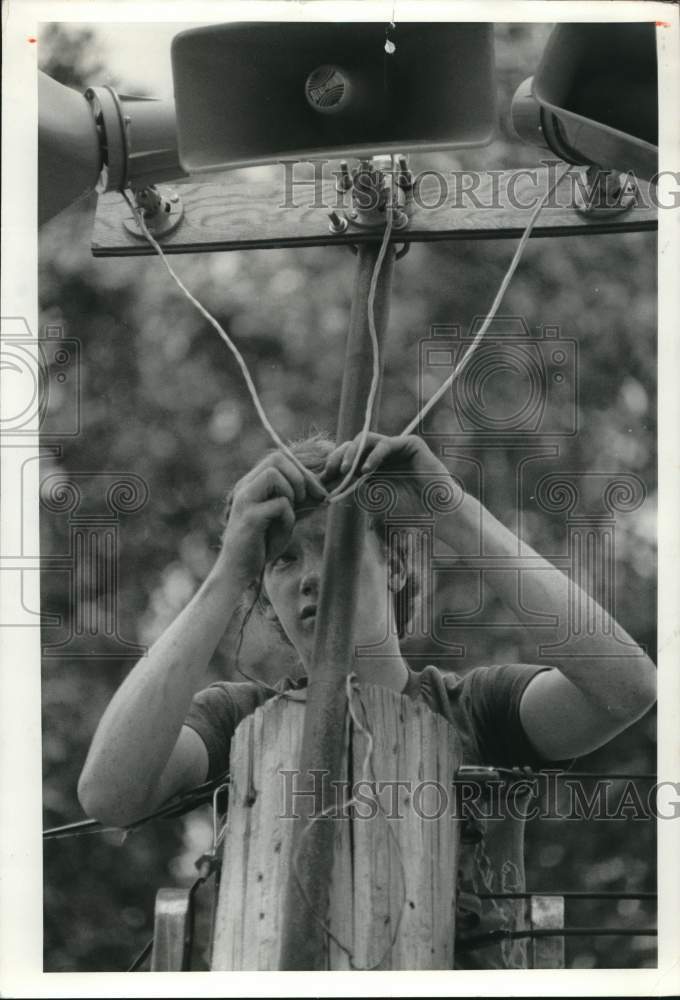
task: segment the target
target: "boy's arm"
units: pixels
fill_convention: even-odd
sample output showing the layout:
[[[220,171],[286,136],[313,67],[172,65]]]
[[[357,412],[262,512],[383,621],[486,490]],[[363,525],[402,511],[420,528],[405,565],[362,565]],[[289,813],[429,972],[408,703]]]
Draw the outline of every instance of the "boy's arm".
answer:
[[[194,694],[205,682],[209,661],[241,597],[242,587],[233,580],[221,557],[214,569],[188,605],[133,669],[115,694],[97,728],[78,786],[79,799],[86,813],[109,825],[125,826],[149,812],[176,792],[201,783],[207,774],[208,761],[206,748],[198,734],[182,725]]]
[[[568,580],[563,573],[519,539],[492,515],[474,498],[466,494],[455,513],[438,518],[437,535],[459,555],[464,565],[472,536],[482,534],[484,553],[490,555],[531,558],[535,569],[521,571],[522,596],[529,607],[553,615],[562,623],[567,620],[569,598],[598,611],[590,617],[596,629],[588,637],[588,655],[580,655],[577,647],[562,649],[567,656],[541,659],[545,664],[556,668],[536,675],[526,687],[520,705],[520,718],[530,742],[543,757],[556,760],[584,754],[607,742],[646,712],[654,703],[656,696],[656,667],[633,639],[586,593]],[[494,573],[493,589],[509,608],[515,605],[517,580],[511,572]]]
[[[520,707],[520,718],[530,742],[544,758],[557,760],[586,753],[608,741],[647,711],[656,699],[656,669],[640,647],[598,606],[595,634],[589,635],[588,656],[568,656],[543,662],[556,668],[537,674],[525,688]],[[557,568],[520,540],[470,495],[464,494],[454,513],[437,517],[436,533],[459,557],[463,566],[468,558],[472,567],[481,541],[483,553],[511,558],[530,557],[535,569],[521,571],[522,596],[531,608],[556,616],[558,623],[567,621],[570,582]],[[393,438],[370,434],[360,471],[413,472],[421,476],[430,475],[438,479],[450,477],[446,468],[417,436]],[[357,446],[358,439],[340,446],[330,457],[325,475],[329,478],[350,468]],[[513,608],[516,596],[516,573],[498,572],[493,575],[493,589],[508,607]],[[571,592],[574,599],[594,607],[593,599],[577,587]],[[410,500],[420,504],[419,491]],[[622,655],[622,643],[629,645],[626,655]],[[577,649],[563,651],[577,654]]]
[[[208,770],[208,757],[205,745],[195,730],[183,725],[194,694],[205,685],[208,664],[247,586],[260,576],[265,559],[286,543],[295,521],[293,505],[307,496],[307,483],[289,459],[277,452],[268,456],[237,485],[221,551],[208,578],[185,609],[132,670],[111,701],[98,726],[78,786],[79,799],[86,813],[108,824],[125,827],[176,792],[203,782]]]

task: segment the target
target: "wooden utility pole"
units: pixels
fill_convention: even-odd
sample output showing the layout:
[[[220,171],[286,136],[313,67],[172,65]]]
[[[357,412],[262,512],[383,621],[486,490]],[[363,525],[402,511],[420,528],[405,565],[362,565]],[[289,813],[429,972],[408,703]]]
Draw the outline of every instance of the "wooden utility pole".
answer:
[[[333,782],[341,779],[346,703],[346,677],[352,670],[354,647],[354,622],[366,517],[352,494],[346,501],[330,505],[324,550],[320,600],[317,616],[313,665],[310,672],[300,764],[299,788],[316,792],[314,798],[300,797],[300,818],[296,823],[292,849],[298,852],[297,872],[290,871],[282,934],[280,969],[310,970],[327,968],[327,943],[321,921],[325,921],[329,895],[328,875],[333,861],[334,821],[310,822],[310,817],[332,805]],[[370,284],[379,253],[379,243],[359,246],[336,438],[338,442],[351,440],[362,428],[373,369],[372,351],[368,322],[368,299]],[[390,246],[383,261],[376,288],[374,311],[382,367],[384,355],[383,342],[388,320],[394,253]],[[324,772],[325,794],[313,772]],[[374,426],[380,397],[376,396]]]
[[[347,810],[342,818],[321,820],[312,827],[333,827],[333,863],[317,874],[330,887],[327,910],[322,917],[333,936],[329,948],[320,948],[330,970],[367,969],[452,969],[454,956],[455,910],[460,824],[452,815],[454,779],[463,756],[454,728],[420,700],[406,699],[386,687],[361,685],[360,721],[373,735],[372,763],[385,789],[372,800],[381,803],[382,811]],[[310,706],[290,698],[269,700],[240,724],[231,745],[229,811],[224,840],[222,875],[215,920],[211,967],[214,971],[280,970],[280,941],[292,939],[287,932],[288,912],[283,901],[293,855],[293,823],[290,817],[300,801],[297,781],[290,776],[300,757],[304,718]],[[367,736],[356,727],[343,726],[343,777],[361,775],[367,747]],[[182,962],[182,924],[170,939],[176,943],[175,962]],[[291,967],[301,969],[305,956],[292,955]]]

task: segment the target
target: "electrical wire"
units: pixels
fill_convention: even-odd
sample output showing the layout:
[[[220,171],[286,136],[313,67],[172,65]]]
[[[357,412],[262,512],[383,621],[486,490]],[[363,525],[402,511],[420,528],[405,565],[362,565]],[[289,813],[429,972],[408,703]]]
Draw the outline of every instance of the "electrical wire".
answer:
[[[299,857],[305,838],[309,833],[315,822],[337,812],[337,802],[311,817],[302,830],[296,847],[292,854],[291,865],[296,882],[312,915],[327,936],[347,956],[351,969],[359,971],[373,971],[379,969],[396,942],[406,904],[406,874],[401,847],[392,827],[388,822],[387,827],[388,834],[394,841],[400,866],[402,896],[399,911],[394,924],[390,940],[377,961],[369,966],[360,966],[355,963],[355,957],[351,947],[342,942],[314,907],[304,886],[299,867]],[[346,690],[349,715],[356,729],[366,737],[366,749],[361,767],[362,778],[360,783],[368,783],[372,772],[372,761],[374,742],[370,726],[362,724],[355,711],[352,703],[356,680],[355,674],[348,674],[346,678]],[[344,805],[345,812],[358,801],[354,795]],[[367,711],[357,689],[357,696],[367,720]],[[387,818],[380,803],[377,799],[378,813]]]
[[[42,836],[44,840],[54,840],[91,834],[114,832],[125,834],[130,833],[156,819],[176,818],[211,801],[215,788],[228,782],[229,778],[227,773],[218,778],[195,787],[180,795],[173,798],[151,813],[144,816],[125,827],[116,827],[103,824],[94,819],[79,821],[44,830]]]
[[[622,936],[642,936],[657,937],[659,932],[655,929],[634,927],[629,928],[574,927],[576,928],[538,928],[512,931],[501,929],[495,929],[491,931],[465,938],[457,938],[456,943],[456,951],[467,951],[495,944],[500,942],[530,938],[565,937]]]
[[[519,264],[534,226],[542,210],[561,181],[575,168],[569,164],[562,173],[556,178],[534,210],[519,241],[512,259],[504,276],[488,313],[470,345],[445,381],[433,394],[426,403],[401,432],[399,436],[406,436],[412,433],[462,373],[481,342],[497,313],[512,278]],[[339,486],[331,496],[331,502],[336,502],[349,496],[371,475],[380,470],[375,471],[360,477],[341,492]],[[363,440],[362,448],[358,449],[354,469],[363,449]]]
[[[476,896],[481,899],[529,899],[535,897],[558,897],[573,901],[606,900],[644,900],[653,901],[658,899],[657,893],[651,892],[583,891],[566,891],[565,890],[539,890],[519,892],[499,892],[495,893],[481,892],[475,892]]]
[[[391,171],[392,183],[389,188],[389,195],[386,206],[386,222],[382,242],[372,272],[367,303],[369,332],[372,348],[373,371],[361,434],[360,443],[351,466],[343,480],[335,488],[330,495],[330,502],[337,502],[344,498],[344,492],[353,479],[364,449],[367,437],[371,427],[375,402],[380,382],[380,350],[375,322],[375,299],[378,280],[387,251],[393,227],[394,163],[394,154],[391,158]]]
[[[154,936],[152,936],[135,958],[126,970],[128,972],[133,972],[139,970],[151,953],[154,942]]]
[[[509,266],[500,285],[489,311],[471,344],[446,380],[402,431],[402,435],[411,434],[461,374],[487,331],[496,314],[513,276],[519,264],[534,226],[541,212],[562,180],[575,168],[570,164],[555,180],[534,210],[521,237]]]
[[[344,480],[329,494],[318,477],[303,465],[288,446],[284,443],[267,417],[246,362],[238,348],[217,320],[187,288],[171,266],[162,248],[150,232],[144,220],[143,212],[129,197],[127,191],[122,190],[123,196],[134,215],[142,233],[163,262],[172,279],[190,302],[213,327],[230,350],[237,361],[259,418],[264,428],[276,446],[290,458],[301,473],[318,488],[327,500],[343,500],[342,492],[352,480],[360,455],[360,451]],[[368,305],[368,323],[373,355],[372,360],[373,367],[371,383],[367,400],[362,431],[362,447],[369,432],[380,381],[380,354],[375,319],[375,298],[379,276],[389,244],[393,226],[393,189],[390,185],[386,208],[386,222],[379,252],[374,265],[369,288]],[[392,156],[392,177],[394,177],[394,156]]]
[[[127,191],[123,190],[122,194],[134,214],[141,231],[161,259],[170,275],[187,299],[213,327],[232,353],[241,371],[257,413],[263,426],[277,447],[285,453],[307,480],[312,482],[327,497],[327,492],[320,480],[302,464],[292,451],[282,440],[269,420],[263,407],[246,362],[238,348],[217,320],[186,287],[170,264],[164,252],[147,227],[143,217],[143,213],[128,196]]]
[[[62,825],[44,830],[42,835],[44,840],[111,832],[132,832],[152,820],[163,818],[175,818],[208,802],[215,788],[221,783],[228,781],[228,775],[223,775],[212,781],[206,782],[172,799],[153,812],[143,817],[126,827],[107,826],[92,818]],[[498,781],[501,774],[515,780],[537,780],[541,777],[554,777],[558,780],[573,779],[586,780],[637,781],[657,781],[657,775],[652,772],[626,772],[562,771],[549,769],[513,768],[491,766],[486,767],[487,774],[469,774],[465,772],[453,779],[456,784],[480,784]],[[287,692],[281,692],[261,682],[264,687],[277,697],[285,697]]]
[[[141,231],[163,262],[170,275],[185,296],[213,327],[230,350],[238,363],[257,413],[263,426],[277,447],[286,454],[308,481],[313,482],[328,502],[339,502],[354,492],[367,476],[360,477],[352,482],[369,432],[380,379],[379,345],[375,325],[374,303],[379,275],[390,240],[393,222],[393,190],[390,185],[386,216],[386,222],[381,245],[371,278],[368,301],[368,321],[373,353],[373,371],[360,442],[350,469],[340,484],[329,494],[317,476],[304,466],[280,437],[266,415],[247,365],[240,351],[217,320],[189,291],[171,266],[162,248],[151,234],[145,223],[142,210],[131,200],[126,191],[121,192],[136,219]],[[569,164],[555,180],[532,213],[488,313],[470,345],[445,381],[401,432],[404,436],[413,432],[465,369],[493,320],[520,261],[534,226],[543,208],[563,178],[575,168]],[[394,157],[392,153],[392,177],[394,174]]]

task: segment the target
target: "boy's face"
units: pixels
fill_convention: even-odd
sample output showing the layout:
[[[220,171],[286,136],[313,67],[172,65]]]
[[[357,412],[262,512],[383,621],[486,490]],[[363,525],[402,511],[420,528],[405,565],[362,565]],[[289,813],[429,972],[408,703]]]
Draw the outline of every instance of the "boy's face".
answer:
[[[264,582],[267,597],[281,625],[298,652],[305,667],[309,668],[312,660],[327,514],[327,507],[319,507],[297,520],[290,539],[284,551],[265,567]],[[374,532],[369,530],[365,535],[359,581],[354,640],[357,645],[379,643],[387,634],[388,612],[391,595],[388,583],[388,570],[382,546]]]

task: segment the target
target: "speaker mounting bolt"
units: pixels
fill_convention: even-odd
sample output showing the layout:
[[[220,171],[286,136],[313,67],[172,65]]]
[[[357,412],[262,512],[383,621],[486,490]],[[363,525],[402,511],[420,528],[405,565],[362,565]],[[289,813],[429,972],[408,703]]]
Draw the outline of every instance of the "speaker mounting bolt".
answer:
[[[343,193],[351,189],[353,182],[349,169],[347,161],[343,160],[340,163],[340,172],[337,176],[337,180],[336,189],[339,193]]]
[[[413,177],[411,172],[408,167],[408,163],[406,157],[403,155],[398,155],[398,164],[399,170],[397,180],[398,185],[404,192],[410,192],[413,187]]]
[[[337,212],[333,211],[329,213],[329,229],[331,233],[336,234],[344,233],[348,228],[349,224],[346,218],[339,216]]]
[[[146,227],[153,236],[158,239],[169,234],[177,228],[183,216],[183,208],[181,200],[176,190],[164,186],[158,187],[152,184],[133,192],[137,208],[142,215]],[[123,224],[128,232],[137,237],[145,239],[144,233],[137,223],[137,217],[134,215],[123,220]]]
[[[636,203],[635,189],[631,189],[629,176],[591,164],[586,171],[586,188],[585,192],[579,187],[576,192],[576,209],[580,214],[594,219],[610,217],[628,211]]]

